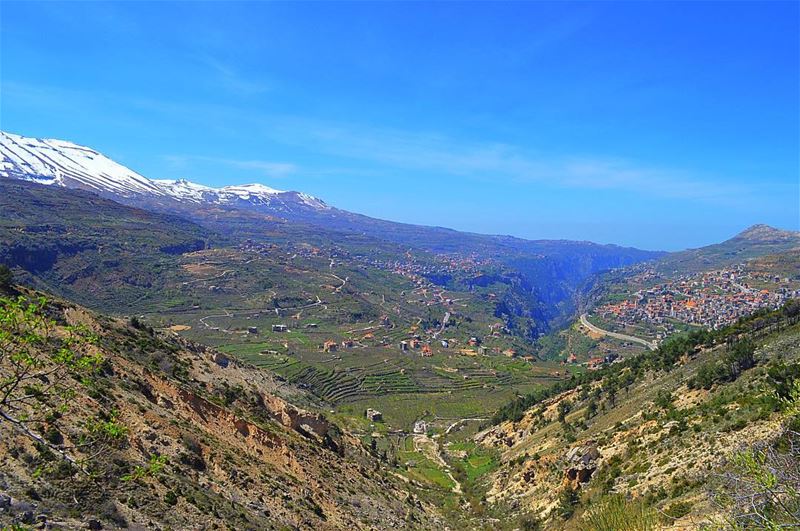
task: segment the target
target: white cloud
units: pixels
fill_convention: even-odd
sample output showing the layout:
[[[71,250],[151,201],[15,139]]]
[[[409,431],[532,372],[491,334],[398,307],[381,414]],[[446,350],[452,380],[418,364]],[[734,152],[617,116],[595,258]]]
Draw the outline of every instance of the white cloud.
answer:
[[[194,163],[207,163],[224,165],[234,168],[248,170],[253,170],[268,178],[278,179],[287,177],[296,173],[298,169],[296,165],[291,163],[260,160],[243,160],[226,158],[191,155],[168,155],[163,158],[174,168],[184,169]]]
[[[271,88],[265,83],[247,78],[243,76],[234,68],[230,65],[209,56],[203,56],[199,60],[211,69],[220,85],[230,92],[240,95],[247,96],[260,94],[267,91]]]
[[[333,125],[304,120],[287,119],[272,122],[274,139],[278,141],[314,144],[316,150],[334,156],[369,162],[388,169],[399,169],[444,175],[452,175],[484,181],[527,183],[538,183],[561,187],[618,190],[652,197],[688,199],[702,201],[737,202],[751,190],[732,182],[723,182],[680,169],[655,167],[624,158],[589,155],[558,156],[541,154],[518,146],[501,143],[460,142],[439,134],[355,126]]]
[[[113,104],[115,109],[129,107],[137,118],[144,112],[175,121],[185,128],[204,127],[210,132],[230,138],[240,134],[302,149],[316,159],[325,154],[333,159],[303,166],[303,176],[322,175],[335,167],[339,173],[371,174],[373,179],[411,172],[427,175],[458,176],[473,180],[513,183],[536,183],[573,189],[616,190],[654,199],[665,198],[753,207],[774,201],[774,196],[797,191],[782,180],[767,179],[757,185],[735,181],[701,171],[659,166],[611,154],[576,153],[567,155],[544,153],[530,147],[500,142],[480,142],[460,140],[439,133],[385,128],[353,123],[338,123],[294,116],[285,116],[248,111],[222,104],[202,104],[133,98],[129,99],[110,93],[83,94],[50,87],[34,87],[3,81],[3,88],[6,93],[41,108],[61,108],[68,102],[73,105],[87,99]],[[186,167],[190,161],[202,161],[257,171],[271,179],[299,174],[298,166],[288,162],[251,159],[238,159],[192,156],[174,156],[166,158],[173,167]]]

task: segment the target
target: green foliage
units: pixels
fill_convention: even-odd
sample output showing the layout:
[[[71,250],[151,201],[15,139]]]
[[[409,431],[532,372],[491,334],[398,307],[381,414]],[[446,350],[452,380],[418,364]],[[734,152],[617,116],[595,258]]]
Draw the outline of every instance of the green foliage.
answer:
[[[597,413],[598,409],[598,405],[596,400],[593,398],[588,401],[585,413],[585,420],[588,421],[594,417]]]
[[[656,406],[662,409],[668,409],[672,406],[673,402],[673,398],[672,393],[663,388],[658,390],[656,398],[654,402]]]
[[[564,422],[567,414],[571,411],[572,407],[572,403],[568,400],[561,400],[557,406],[557,415],[559,422]]]
[[[119,421],[117,411],[112,411],[110,415],[99,418],[93,419],[87,422],[86,428],[89,435],[94,438],[109,442],[118,441],[124,439],[128,433],[128,428]]]
[[[57,422],[69,409],[77,389],[91,384],[95,375],[104,363],[104,357],[94,348],[98,338],[84,327],[76,326],[61,327],[64,333],[56,334],[56,325],[48,315],[52,309],[44,297],[33,301],[21,296],[17,298],[0,298],[0,416],[13,424],[26,435],[40,441],[49,441],[53,445],[60,444],[60,437],[57,433]],[[45,434],[45,439],[39,440],[32,429]]]
[[[541,520],[537,517],[533,515],[525,515],[519,518],[518,525],[519,531],[540,531],[542,528],[542,524]]]
[[[739,336],[785,322],[793,322],[797,317],[796,302],[790,301],[779,310],[762,310],[741,319],[732,325],[718,330],[697,330],[671,337],[662,343],[656,351],[643,353],[595,371],[590,371],[518,398],[500,408],[492,418],[493,425],[506,421],[517,422],[523,418],[525,411],[542,402],[559,394],[593,382],[603,381],[603,391],[613,403],[618,391],[630,385],[647,371],[669,371],[684,356],[696,352],[702,347],[709,347],[728,341],[733,342],[724,360],[700,369],[690,384],[699,387],[711,386],[716,381],[734,381],[741,372],[755,366],[754,345],[750,340],[736,340]]]
[[[657,514],[641,500],[631,501],[620,495],[610,495],[593,504],[584,515],[578,529],[582,531],[647,531],[659,529]]]
[[[169,490],[165,495],[165,496],[164,500],[167,505],[172,506],[176,505],[178,501],[178,496],[173,490]]]
[[[750,340],[743,340],[735,343],[730,347],[723,359],[706,363],[699,368],[696,377],[688,382],[689,388],[699,388],[710,389],[713,385],[735,381],[743,371],[752,368],[757,363],[754,356],[755,346]]]
[[[781,400],[789,399],[796,381],[800,380],[800,363],[787,364],[783,361],[779,361],[770,365],[767,370],[768,380],[773,388],[778,399]]]
[[[156,477],[162,472],[167,462],[167,457],[162,455],[160,456],[153,455],[146,466],[137,466],[131,474],[127,474],[121,477],[121,480],[126,482],[138,480],[147,477]]]
[[[693,506],[691,502],[683,501],[676,501],[668,506],[664,511],[660,519],[665,524],[669,524],[676,520],[685,516],[691,512]]]
[[[715,493],[715,499],[726,511],[725,524],[732,529],[777,529],[796,526],[800,519],[800,434],[793,429],[800,419],[800,381],[795,381],[787,398],[781,399],[781,407],[786,416],[785,427],[780,437],[767,444],[756,444],[733,455],[720,477],[720,484]]]
[[[548,359],[553,360],[558,358],[566,347],[567,343],[563,333],[551,333],[537,340],[536,344],[538,356],[542,359]]]

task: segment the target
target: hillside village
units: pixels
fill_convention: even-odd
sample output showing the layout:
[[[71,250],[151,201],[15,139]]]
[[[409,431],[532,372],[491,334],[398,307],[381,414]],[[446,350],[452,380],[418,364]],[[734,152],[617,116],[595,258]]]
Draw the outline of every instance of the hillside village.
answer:
[[[774,274],[750,271],[745,263],[731,267],[667,278],[650,266],[629,279],[632,285],[651,285],[635,292],[625,300],[604,304],[594,310],[594,315],[620,326],[655,325],[659,331],[655,334],[659,340],[676,331],[675,324],[682,323],[716,330],[760,309],[776,309],[790,299],[800,297],[800,285],[797,278],[782,277]]]
[[[480,258],[474,254],[462,256],[453,254],[429,256],[424,260],[418,260],[410,251],[405,254],[405,260],[388,260],[360,255],[353,255],[346,250],[336,248],[324,249],[308,245],[289,245],[285,248],[274,244],[258,243],[248,240],[239,247],[243,252],[264,257],[280,253],[291,258],[327,258],[331,261],[329,267],[332,271],[337,264],[347,261],[384,271],[400,276],[413,284],[413,289],[399,293],[408,304],[424,307],[443,306],[442,318],[433,322],[431,327],[427,328],[420,321],[409,327],[407,335],[393,346],[402,352],[415,352],[424,357],[431,357],[435,350],[455,348],[458,353],[467,356],[501,354],[512,358],[518,355],[519,349],[495,345],[490,347],[484,345],[482,336],[475,335],[462,338],[444,337],[445,331],[456,317],[461,317],[459,310],[468,306],[463,293],[450,293],[430,278],[441,280],[457,274],[478,277],[483,274],[484,268],[494,263],[490,260]],[[389,315],[385,314],[369,326],[353,330],[349,337],[341,341],[332,338],[325,341],[318,347],[328,354],[342,349],[376,346],[388,347],[392,344],[387,336],[375,336],[379,329],[390,330],[396,327]],[[511,333],[505,323],[500,319],[489,324],[485,332],[486,337],[497,338]],[[286,324],[272,325],[272,332],[286,332],[288,328]],[[496,300],[497,295],[491,292],[486,294],[487,301]],[[523,359],[533,362],[536,357],[524,354]],[[316,323],[303,325],[306,328],[317,327]],[[403,317],[396,307],[397,317]],[[285,313],[276,309],[278,315]]]

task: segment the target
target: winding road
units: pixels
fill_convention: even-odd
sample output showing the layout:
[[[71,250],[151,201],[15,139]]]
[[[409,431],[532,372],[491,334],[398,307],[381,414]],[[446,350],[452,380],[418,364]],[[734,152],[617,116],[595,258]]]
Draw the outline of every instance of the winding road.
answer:
[[[588,321],[586,313],[583,313],[580,317],[581,324],[587,328],[592,332],[624,341],[634,342],[642,345],[653,351],[657,349],[656,341],[649,342],[643,339],[629,335],[612,332],[604,330],[594,325]]]
[[[212,318],[223,318],[221,317],[229,318],[234,316],[234,314],[225,309],[222,310],[226,313],[225,314],[213,315],[209,315],[200,319],[199,322],[205,327],[210,329],[212,327],[206,323],[206,320]],[[222,331],[227,331],[226,329]]]

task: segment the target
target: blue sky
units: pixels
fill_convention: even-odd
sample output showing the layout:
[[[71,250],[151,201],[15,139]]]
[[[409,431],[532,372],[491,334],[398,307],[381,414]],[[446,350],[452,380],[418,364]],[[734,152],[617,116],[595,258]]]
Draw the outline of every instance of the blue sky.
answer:
[[[387,219],[534,238],[568,238],[671,250],[721,241],[755,222],[800,229],[798,2],[377,3],[181,3],[0,2],[0,128],[28,136],[60,138],[91,146],[151,178],[185,178],[213,186],[250,182],[311,193],[341,208]]]

